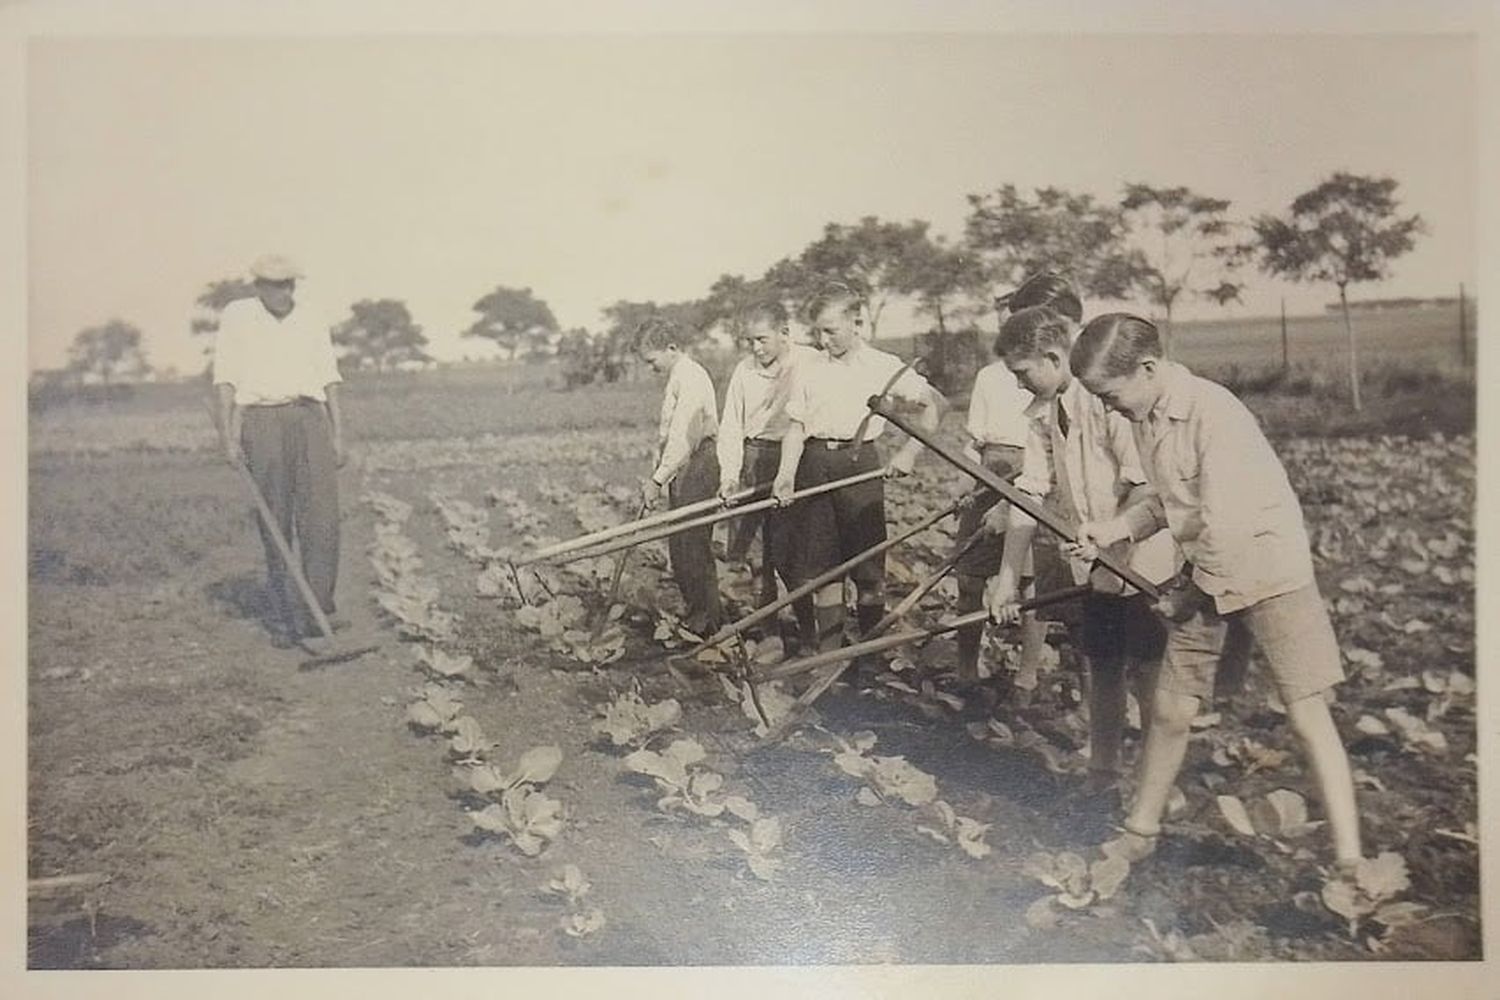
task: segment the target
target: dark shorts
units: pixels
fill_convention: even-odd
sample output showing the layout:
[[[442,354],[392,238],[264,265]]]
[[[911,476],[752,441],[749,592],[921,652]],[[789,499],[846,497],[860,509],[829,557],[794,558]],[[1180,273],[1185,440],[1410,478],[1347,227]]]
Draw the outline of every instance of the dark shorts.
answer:
[[[797,501],[784,513],[790,526],[789,541],[792,578],[799,584],[886,540],[887,536],[884,507],[884,482],[880,478]],[[806,441],[794,484],[800,490],[880,468],[880,458],[872,442],[855,447],[829,448],[817,438]],[[885,573],[884,554],[865,560],[848,573],[860,588],[883,585]]]
[[[1167,625],[1152,610],[1148,599],[1140,594],[1122,596],[1110,594],[1091,593],[1082,598],[1080,620],[1072,632],[1083,653],[1091,663],[1132,661],[1142,663],[1153,663],[1163,655],[1167,640]]]
[[[959,575],[990,577],[999,571],[1004,536],[997,534],[988,537],[973,546],[955,563],[955,572]],[[981,449],[982,465],[1009,483],[1020,471],[1023,448],[1000,445],[987,445]],[[976,503],[960,512],[957,541],[960,545],[980,527],[987,512],[1001,500],[999,494],[986,489]]]

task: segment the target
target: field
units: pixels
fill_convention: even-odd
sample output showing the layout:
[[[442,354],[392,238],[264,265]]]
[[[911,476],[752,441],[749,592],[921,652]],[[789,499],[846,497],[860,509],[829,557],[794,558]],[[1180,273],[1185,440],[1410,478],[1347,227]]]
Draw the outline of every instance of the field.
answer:
[[[1356,768],[1370,866],[1352,892],[1328,884],[1328,849],[1308,773],[1259,676],[1201,717],[1162,849],[1126,870],[1088,865],[1113,820],[1073,795],[1086,760],[1078,662],[1059,623],[1040,685],[1018,688],[1003,634],[988,652],[997,676],[980,690],[956,684],[951,643],[937,639],[829,691],[815,720],[782,743],[765,745],[743,688],[703,665],[667,672],[677,595],[661,582],[664,550],[641,548],[625,570],[620,608],[596,641],[577,626],[602,600],[612,566],[600,560],[512,580],[497,558],[630,516],[630,492],[651,454],[656,384],[649,380],[565,393],[544,388],[545,370],[475,369],[350,383],[348,410],[358,454],[341,476],[345,514],[340,608],[381,647],[359,660],[305,670],[300,651],[273,649],[261,624],[261,557],[247,501],[215,454],[206,412],[192,387],[155,387],[110,410],[67,406],[32,415],[30,470],[28,875],[98,875],[71,894],[31,904],[27,963],[33,968],[807,964],[1478,959],[1480,951],[1474,675],[1472,391],[1436,393],[1423,381],[1390,383],[1389,407],[1326,435],[1336,405],[1311,396],[1252,394],[1300,494],[1349,675],[1333,711]],[[890,487],[892,519],[905,525],[949,502],[959,477],[926,455],[919,482]],[[898,593],[943,557],[953,538],[950,519],[899,550],[892,572]],[[953,592],[940,589],[912,615],[925,622],[948,613]],[[1394,365],[1421,352],[1397,337],[1372,362]],[[721,584],[743,604],[748,581],[721,562]],[[765,664],[778,654],[770,639],[750,651]],[[757,693],[774,715],[778,691],[762,683]]]

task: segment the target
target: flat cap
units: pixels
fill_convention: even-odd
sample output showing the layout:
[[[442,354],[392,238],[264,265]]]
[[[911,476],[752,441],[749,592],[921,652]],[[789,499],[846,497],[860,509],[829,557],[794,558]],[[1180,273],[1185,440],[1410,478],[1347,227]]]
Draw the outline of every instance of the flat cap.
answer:
[[[253,278],[269,281],[284,281],[300,279],[304,276],[295,263],[286,257],[274,254],[258,257],[250,266],[250,273]]]

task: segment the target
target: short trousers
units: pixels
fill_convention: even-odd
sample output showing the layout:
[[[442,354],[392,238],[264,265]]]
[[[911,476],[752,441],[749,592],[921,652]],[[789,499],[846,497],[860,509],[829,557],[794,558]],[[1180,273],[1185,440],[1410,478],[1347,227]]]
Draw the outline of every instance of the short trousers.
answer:
[[[799,585],[887,539],[883,479],[875,479],[797,501],[786,511],[792,576]],[[796,475],[795,487],[800,490],[880,468],[881,461],[874,444],[868,442],[856,447],[830,449],[811,439],[805,446]],[[863,561],[847,574],[862,589],[884,586],[885,564],[884,554]]]
[[[1081,619],[1072,632],[1084,656],[1092,663],[1131,661],[1139,663],[1151,663],[1161,658],[1166,648],[1168,631],[1165,623],[1151,608],[1149,599],[1139,594],[1124,596],[1094,592],[1087,595],[1081,601]]]
[[[1004,536],[994,533],[974,545],[956,562],[954,572],[959,575],[974,576],[988,578],[999,571]],[[1018,474],[1024,448],[999,445],[988,445],[981,449],[982,465],[1009,483]],[[975,503],[960,512],[956,542],[961,543],[979,529],[987,512],[1001,501],[999,494],[985,489]]]
[[[1247,608],[1223,616],[1210,608],[1201,609],[1188,621],[1168,624],[1167,644],[1158,688],[1193,697],[1206,698],[1213,695],[1217,670],[1229,646],[1248,654],[1248,644],[1231,642],[1231,630],[1240,629],[1261,649],[1280,699],[1285,705],[1327,690],[1344,679],[1340,652],[1326,609],[1316,584],[1310,584],[1288,593],[1267,598]]]

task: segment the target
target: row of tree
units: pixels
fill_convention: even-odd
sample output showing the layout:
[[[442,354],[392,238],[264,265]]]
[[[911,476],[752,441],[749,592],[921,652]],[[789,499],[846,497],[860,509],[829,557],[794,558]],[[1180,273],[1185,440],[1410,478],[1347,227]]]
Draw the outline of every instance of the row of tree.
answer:
[[[603,308],[600,329],[562,329],[548,304],[529,288],[497,287],[474,303],[475,320],[461,335],[493,342],[512,360],[562,359],[567,385],[616,380],[627,368],[631,336],[653,316],[671,317],[692,341],[716,331],[737,339],[758,312],[797,317],[820,285],[833,278],[858,289],[866,303],[871,337],[877,335],[891,302],[904,299],[915,316],[930,324],[925,344],[935,379],[949,384],[979,340],[975,333],[995,309],[995,295],[1041,269],[1066,272],[1091,301],[1136,302],[1159,320],[1170,345],[1173,314],[1189,297],[1224,304],[1239,300],[1250,265],[1278,278],[1336,285],[1348,335],[1352,397],[1360,406],[1357,345],[1349,312],[1347,286],[1384,278],[1391,261],[1411,249],[1423,226],[1419,216],[1399,214],[1395,180],[1338,172],[1294,200],[1285,213],[1240,220],[1230,215],[1231,202],[1180,187],[1128,183],[1114,202],[1051,186],[1026,193],[1011,184],[969,198],[962,238],[952,242],[921,220],[898,222],[868,216],[853,224],[831,223],[801,251],[778,260],[757,278],[724,273],[697,299],[672,302],[620,300]],[[429,362],[427,337],[400,299],[357,301],[331,334],[347,366],[380,370]],[[107,382],[149,371],[136,328],[117,320],[77,334],[68,370]],[[225,305],[254,291],[243,279],[229,278],[209,284],[198,298],[193,333],[211,334]]]

